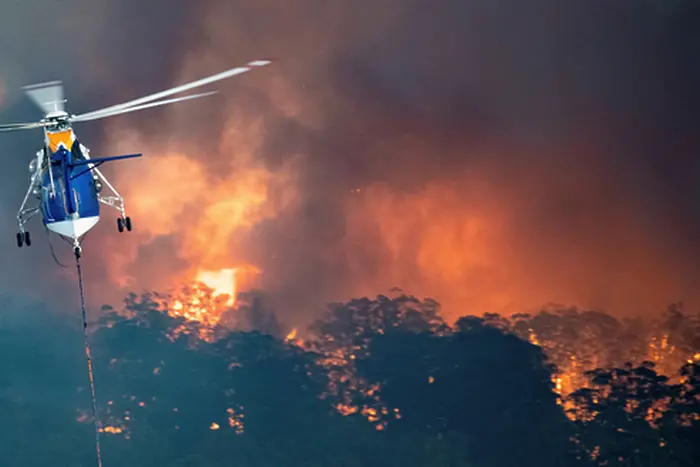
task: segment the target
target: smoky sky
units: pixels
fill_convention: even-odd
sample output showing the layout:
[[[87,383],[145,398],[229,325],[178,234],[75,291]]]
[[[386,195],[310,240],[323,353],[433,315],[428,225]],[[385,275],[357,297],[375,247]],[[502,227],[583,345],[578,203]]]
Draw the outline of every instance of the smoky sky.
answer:
[[[214,100],[131,114],[77,128],[79,136],[95,152],[114,152],[108,145],[113,127],[130,128],[151,144],[182,144],[213,179],[233,169],[229,157],[237,147],[220,147],[228,118],[259,121],[262,142],[254,153],[257,162],[273,172],[296,156],[299,206],[257,223],[243,239],[235,240],[239,258],[259,264],[265,272],[265,286],[289,321],[310,317],[325,302],[400,287],[443,300],[461,313],[486,311],[491,302],[479,299],[479,290],[507,290],[510,311],[554,300],[630,313],[647,312],[671,301],[696,299],[700,269],[697,265],[699,223],[700,77],[700,6],[694,1],[426,1],[414,0],[346,1],[97,1],[71,0],[63,2],[27,2],[8,5],[1,21],[3,121],[17,121],[41,117],[19,91],[21,85],[52,79],[63,79],[71,112],[79,113],[126,100],[258,58],[273,58],[273,66],[217,85],[222,93]],[[0,191],[7,290],[55,298],[70,277],[69,271],[60,276],[44,241],[31,251],[14,247],[14,217],[26,187],[26,165],[37,147],[38,134],[3,135],[0,145],[7,161]],[[489,252],[453,274],[423,254],[431,224],[465,218],[478,210],[490,223]],[[129,268],[155,277],[159,264],[169,271],[182,261],[171,254],[178,234],[143,243]],[[102,250],[126,245],[107,216],[90,240],[92,280],[109,296]],[[412,227],[398,237],[394,225],[404,217]],[[468,242],[455,242],[460,252],[478,248]],[[182,197],[186,197],[187,174],[182,173]],[[389,231],[402,248],[392,250]],[[421,203],[432,192],[438,201]]]

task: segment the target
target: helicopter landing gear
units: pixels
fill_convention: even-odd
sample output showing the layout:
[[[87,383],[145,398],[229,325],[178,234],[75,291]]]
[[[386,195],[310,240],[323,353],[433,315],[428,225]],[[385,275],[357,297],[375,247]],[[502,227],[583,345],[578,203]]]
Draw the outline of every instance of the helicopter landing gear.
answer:
[[[130,217],[126,216],[128,217],[121,217],[117,219],[117,224],[118,230],[119,232],[123,232],[126,227],[127,232],[132,230],[132,226]]]
[[[28,246],[27,247],[31,246],[31,237],[28,231],[24,231],[26,232],[18,232],[16,235],[17,246],[20,248],[24,245]]]

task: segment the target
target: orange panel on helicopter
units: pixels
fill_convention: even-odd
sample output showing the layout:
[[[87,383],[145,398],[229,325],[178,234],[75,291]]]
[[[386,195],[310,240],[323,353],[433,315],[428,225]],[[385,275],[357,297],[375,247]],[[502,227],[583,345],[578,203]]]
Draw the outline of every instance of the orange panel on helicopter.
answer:
[[[53,133],[46,133],[49,141],[49,148],[53,154],[58,150],[60,145],[63,144],[67,150],[71,150],[73,142],[73,131],[71,130],[61,132]]]

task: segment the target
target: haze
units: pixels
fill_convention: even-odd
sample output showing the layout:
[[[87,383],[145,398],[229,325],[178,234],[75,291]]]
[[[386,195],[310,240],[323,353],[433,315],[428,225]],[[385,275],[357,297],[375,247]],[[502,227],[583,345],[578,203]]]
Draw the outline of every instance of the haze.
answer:
[[[1,121],[29,121],[42,117],[20,91],[21,85],[56,79],[64,80],[69,111],[77,113],[127,100],[262,57],[276,60],[272,66],[220,84],[218,97],[76,126],[77,135],[95,153],[109,155],[138,151],[146,155],[141,161],[119,163],[105,171],[125,197],[136,232],[119,236],[110,211],[85,242],[89,294],[94,305],[118,302],[126,292],[166,288],[203,270],[243,267],[255,272],[251,284],[269,293],[285,322],[302,323],[313,317],[327,301],[384,292],[393,287],[441,301],[449,318],[469,313],[527,311],[550,302],[604,309],[621,316],[656,313],[675,300],[697,304],[700,270],[697,265],[700,220],[698,148],[700,62],[697,51],[699,8],[693,1],[635,2],[534,0],[529,2],[383,0],[379,1],[199,1],[67,0],[59,5],[44,0],[7,5],[0,21]],[[39,131],[0,137],[5,163],[0,186],[4,293],[56,301],[63,307],[74,307],[72,277],[53,262],[39,223],[32,224],[37,247],[19,250],[14,246],[15,216],[28,182],[26,166],[40,143]],[[71,259],[61,242],[53,241],[65,263]]]

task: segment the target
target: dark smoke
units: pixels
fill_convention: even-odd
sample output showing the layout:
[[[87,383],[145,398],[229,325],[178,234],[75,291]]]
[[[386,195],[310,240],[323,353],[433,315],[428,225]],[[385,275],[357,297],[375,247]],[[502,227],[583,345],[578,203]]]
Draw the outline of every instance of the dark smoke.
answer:
[[[325,301],[400,286],[420,294],[432,294],[452,307],[496,307],[484,296],[504,292],[508,311],[536,306],[550,300],[607,308],[616,313],[648,313],[673,300],[695,300],[700,270],[696,264],[700,214],[698,182],[700,83],[700,6],[694,1],[452,1],[430,2],[417,0],[336,2],[304,1],[90,2],[66,2],[53,30],[16,26],[19,20],[29,25],[37,7],[17,6],[17,17],[3,16],[3,42],[24,45],[3,59],[6,102],[3,119],[34,118],[29,103],[19,100],[18,85],[50,78],[71,80],[67,90],[78,112],[124,100],[256,58],[278,58],[273,68],[222,84],[218,101],[119,117],[119,126],[135,129],[149,142],[189,145],[198,149],[190,155],[216,175],[229,169],[230,154],[218,148],[228,117],[237,122],[261,121],[262,144],[254,158],[272,171],[297,154],[300,207],[261,223],[236,243],[235,257],[256,262],[265,272],[265,283],[292,322],[308,316]],[[422,232],[448,204],[455,220],[480,212],[501,229],[488,232],[486,262],[441,282],[439,271],[419,267]],[[14,213],[25,185],[26,162],[36,145],[25,134],[0,139],[4,153],[12,154],[4,175],[2,212],[8,264],[26,263],[28,267],[6,268],[7,286],[19,291],[23,282],[53,275],[36,268],[54,268],[47,251],[17,252],[12,243]],[[416,200],[436,186],[450,186],[450,195],[421,214],[417,202],[404,202],[402,215],[416,230],[405,234],[399,258],[390,253],[376,224],[387,216],[365,220],[358,234],[359,216],[372,205],[372,200],[359,201],[353,211],[352,190],[377,188]],[[131,267],[152,273],[154,262],[167,267],[172,246],[153,247]],[[103,122],[78,130],[100,151],[113,123]],[[104,224],[90,241],[94,251],[115,229]],[[95,282],[105,278],[99,259],[94,259]],[[457,310],[454,315],[488,310]],[[127,240],[108,242],[123,247]]]

